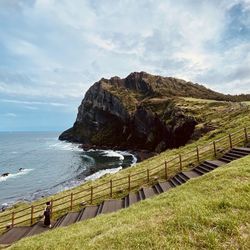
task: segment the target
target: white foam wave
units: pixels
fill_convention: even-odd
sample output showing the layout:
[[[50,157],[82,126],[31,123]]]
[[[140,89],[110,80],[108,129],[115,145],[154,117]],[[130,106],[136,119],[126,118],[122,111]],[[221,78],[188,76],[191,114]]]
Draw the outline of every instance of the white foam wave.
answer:
[[[25,175],[32,171],[34,169],[24,169],[22,170],[17,173],[11,174],[13,173],[11,173],[6,176],[0,176],[0,182],[2,182],[12,178],[17,178],[19,176]]]
[[[137,158],[132,154],[126,151],[118,151],[116,152],[124,156],[131,156],[133,160],[132,161],[131,165],[129,166],[132,166],[136,164],[137,160]]]
[[[119,160],[123,161],[124,160],[124,156],[120,153],[122,152],[110,150],[100,150],[101,154],[108,157],[112,157],[119,158]]]
[[[85,181],[91,180],[95,180],[107,174],[113,174],[121,170],[123,168],[121,167],[117,167],[119,168],[107,169],[101,170],[85,178]]]
[[[123,161],[124,160],[124,156],[131,156],[132,158],[132,162],[130,166],[132,166],[136,164],[137,160],[137,158],[132,154],[126,151],[122,151],[106,150],[91,149],[87,151],[90,152],[101,152],[102,155],[109,157],[114,157],[119,158],[120,161]]]
[[[56,143],[48,146],[50,147],[48,148],[60,149],[58,150],[72,151],[83,152],[83,149],[79,148],[79,147],[81,144],[67,142],[63,141],[60,141]]]

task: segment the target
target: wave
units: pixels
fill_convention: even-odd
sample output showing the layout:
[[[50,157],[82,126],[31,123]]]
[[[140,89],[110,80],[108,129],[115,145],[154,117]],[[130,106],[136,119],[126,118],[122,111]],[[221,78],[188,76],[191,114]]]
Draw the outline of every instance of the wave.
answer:
[[[138,159],[134,156],[136,155],[133,155],[133,154],[126,151],[115,151],[118,153],[124,156],[131,156],[132,158],[132,162],[130,166],[132,166],[136,164],[137,160]]]
[[[81,144],[67,142],[63,141],[59,141],[59,142],[49,145],[50,150],[51,148],[55,149],[60,150],[70,151],[83,152],[83,149],[79,148],[79,147]]]
[[[107,169],[101,170],[85,178],[85,181],[94,180],[95,180],[107,174],[113,174],[121,170],[122,168],[123,167],[119,167],[117,168]]]
[[[24,169],[20,171],[20,172],[12,174],[11,173],[7,176],[0,176],[0,182],[2,182],[12,178],[17,178],[19,176],[25,175],[32,171],[34,169]]]
[[[123,161],[125,159],[124,156],[128,156],[132,157],[132,164],[131,162],[130,166],[134,166],[137,162],[137,158],[131,153],[127,151],[121,151],[107,150],[95,149],[91,149],[86,152],[100,152],[102,156],[110,157],[119,158],[120,161]]]
[[[120,158],[118,159],[122,161],[124,160],[124,155],[123,157],[122,152],[118,151],[108,150],[104,150],[98,149],[100,150],[96,149],[98,150],[89,149],[91,150],[88,150],[88,152],[98,152],[102,155],[108,157]]]

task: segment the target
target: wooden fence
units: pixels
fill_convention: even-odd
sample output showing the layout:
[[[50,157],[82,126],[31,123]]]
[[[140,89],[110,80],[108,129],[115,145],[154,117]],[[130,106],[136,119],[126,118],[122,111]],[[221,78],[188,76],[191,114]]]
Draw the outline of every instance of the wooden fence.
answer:
[[[58,198],[51,200],[52,216],[55,219],[64,213],[75,209],[79,209],[87,205],[97,204],[106,199],[123,195],[138,188],[144,184],[151,184],[156,182],[161,179],[169,179],[178,172],[183,170],[187,170],[194,167],[204,160],[217,158],[223,155],[228,150],[234,146],[241,146],[249,141],[250,127],[246,127],[203,146],[198,146],[192,150],[184,154],[180,154],[173,158],[167,161],[159,163],[158,165],[150,166],[146,170],[135,172],[124,177],[113,179],[99,185],[91,186]],[[0,215],[0,231],[4,231],[5,229],[20,225],[32,225],[40,219],[44,209],[44,202],[18,210]]]

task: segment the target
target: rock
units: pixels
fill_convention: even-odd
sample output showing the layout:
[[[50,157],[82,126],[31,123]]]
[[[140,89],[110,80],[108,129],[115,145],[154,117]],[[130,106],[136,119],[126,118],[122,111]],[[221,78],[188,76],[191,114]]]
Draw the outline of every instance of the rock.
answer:
[[[156,146],[155,150],[158,154],[159,153],[165,150],[166,148],[166,143],[163,141],[162,141]]]
[[[4,211],[9,207],[7,203],[3,203],[1,207],[1,208],[2,213]]]
[[[0,176],[2,177],[6,177],[11,173],[4,173]]]

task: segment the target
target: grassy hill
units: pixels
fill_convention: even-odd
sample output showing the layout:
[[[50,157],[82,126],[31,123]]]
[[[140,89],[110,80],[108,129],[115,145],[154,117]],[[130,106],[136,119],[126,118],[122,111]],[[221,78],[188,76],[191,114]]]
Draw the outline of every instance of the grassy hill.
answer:
[[[105,215],[83,222],[78,223],[66,228],[57,229],[35,237],[25,239],[12,246],[10,249],[249,249],[250,242],[250,156],[249,156],[219,168],[208,174],[197,179],[193,179],[186,184],[178,187],[151,199],[146,200],[113,214]]]

